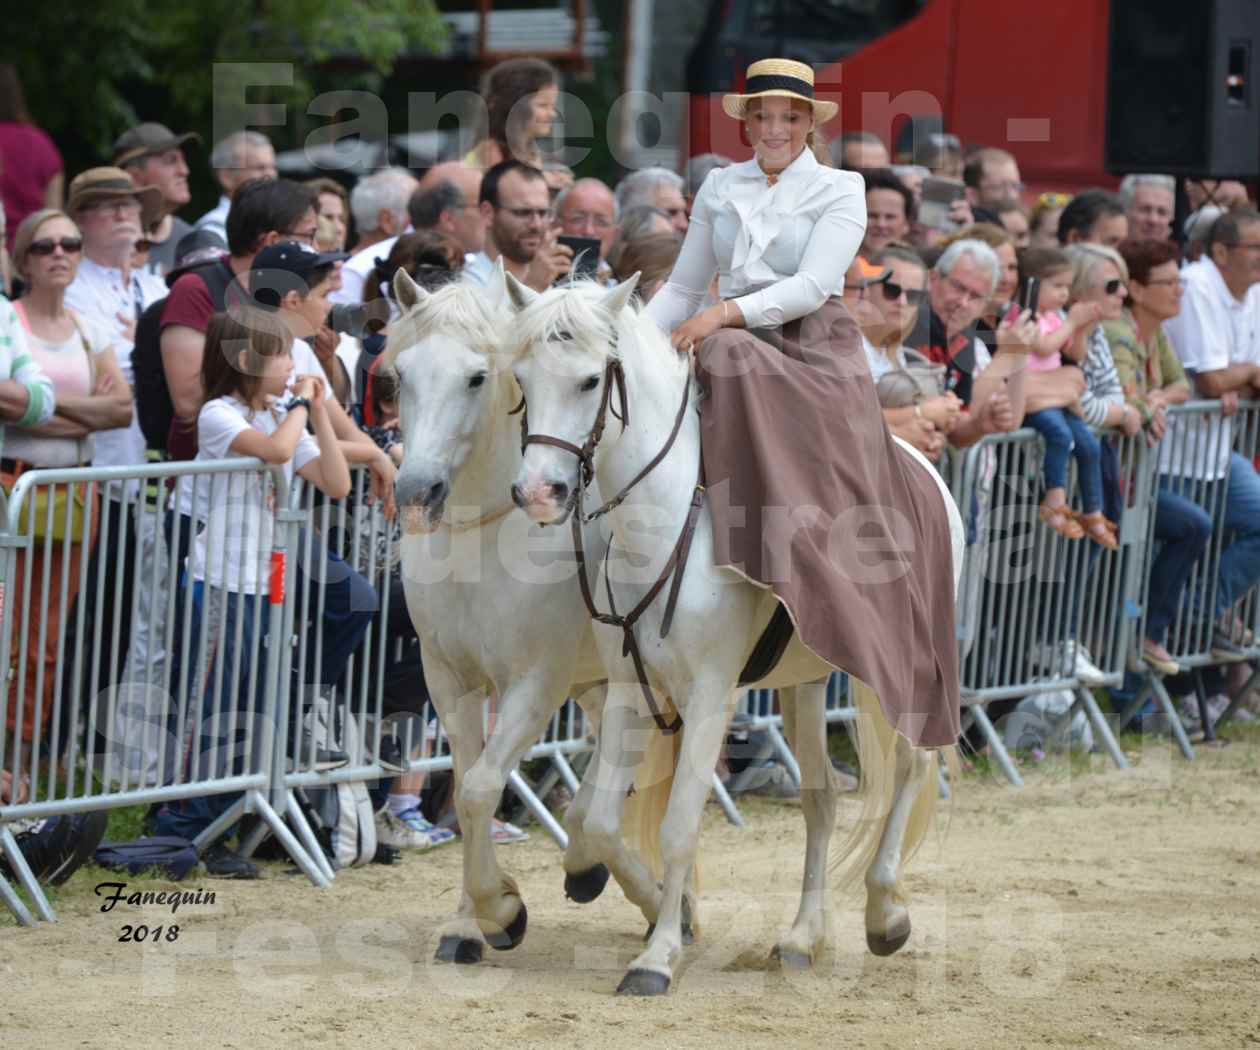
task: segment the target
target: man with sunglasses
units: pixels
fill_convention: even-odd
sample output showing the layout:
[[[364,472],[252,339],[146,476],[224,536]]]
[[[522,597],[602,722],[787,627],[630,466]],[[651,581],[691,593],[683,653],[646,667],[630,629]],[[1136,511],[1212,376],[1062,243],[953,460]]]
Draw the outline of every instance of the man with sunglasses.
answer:
[[[571,269],[572,249],[556,243],[549,190],[541,170],[511,158],[495,165],[484,173],[480,191],[480,209],[486,224],[486,247],[470,259],[463,270],[466,279],[483,286],[488,282],[495,260],[501,257],[506,271],[540,293]]]

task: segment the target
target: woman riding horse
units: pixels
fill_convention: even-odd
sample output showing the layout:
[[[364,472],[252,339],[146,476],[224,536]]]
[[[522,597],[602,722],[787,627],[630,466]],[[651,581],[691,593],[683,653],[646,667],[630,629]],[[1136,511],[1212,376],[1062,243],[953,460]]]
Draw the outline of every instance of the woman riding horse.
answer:
[[[696,198],[686,239],[670,279],[645,309],[680,351],[694,352],[706,396],[701,406],[703,464],[714,527],[716,562],[774,590],[805,645],[831,665],[849,671],[873,688],[891,725],[916,747],[942,747],[955,743],[960,720],[950,533],[935,481],[896,446],[882,418],[857,326],[840,301],[843,278],[862,241],[866,222],[863,181],[858,174],[822,167],[811,148],[816,126],[836,115],[836,103],[814,99],[813,70],[802,63],[770,58],[749,66],[745,93],[724,96],[724,112],[743,121],[755,158],[709,174]],[[719,278],[720,302],[700,310],[715,275]]]

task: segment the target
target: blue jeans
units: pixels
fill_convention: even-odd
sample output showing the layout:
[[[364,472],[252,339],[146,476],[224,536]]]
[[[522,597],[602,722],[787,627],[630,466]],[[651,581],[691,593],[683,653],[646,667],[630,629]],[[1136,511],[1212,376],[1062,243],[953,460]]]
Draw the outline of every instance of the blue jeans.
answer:
[[[1068,454],[1073,455],[1077,463],[1079,484],[1083,510],[1087,513],[1098,512],[1102,506],[1102,486],[1100,466],[1100,443],[1083,419],[1063,409],[1051,408],[1029,414],[1024,417],[1024,424],[1036,430],[1045,440],[1044,480],[1047,489],[1066,488]]]
[[[1219,616],[1241,599],[1260,577],[1260,477],[1247,459],[1237,453],[1232,453],[1228,474],[1223,527],[1233,533],[1233,540],[1221,555],[1217,596],[1214,613]]]
[[[195,749],[188,757],[188,776],[193,779],[220,778],[246,773],[246,730],[251,730],[255,762],[272,741],[263,719],[269,612],[268,596],[215,591],[216,600],[210,603],[204,582],[192,582],[191,639],[188,692],[191,708],[193,697],[201,697]],[[193,839],[242,797],[238,792],[185,799],[169,803],[157,815],[157,833]],[[201,634],[206,627],[218,634],[217,657],[208,642],[204,665],[198,660]],[[245,717],[250,705],[251,684],[254,692],[251,717]]]
[[[1154,537],[1161,547],[1151,565],[1147,609],[1146,636],[1153,641],[1162,643],[1169,625],[1175,616],[1182,592],[1195,563],[1206,548],[1212,533],[1212,519],[1199,505],[1167,489],[1165,480],[1161,477],[1156,499]]]

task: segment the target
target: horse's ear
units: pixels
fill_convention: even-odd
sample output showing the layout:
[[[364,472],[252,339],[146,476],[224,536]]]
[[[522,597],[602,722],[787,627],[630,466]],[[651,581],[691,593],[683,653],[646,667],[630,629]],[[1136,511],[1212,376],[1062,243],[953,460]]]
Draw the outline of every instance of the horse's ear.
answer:
[[[509,303],[509,293],[506,281],[506,272],[503,267],[502,256],[498,256],[495,261],[486,286],[486,297],[491,307],[496,309]]]
[[[522,310],[539,298],[539,294],[521,282],[510,273],[505,271],[504,275],[509,299],[516,311]]]
[[[612,316],[617,317],[628,303],[640,279],[641,273],[637,270],[631,277],[619,284],[605,295],[602,301],[602,305]]]
[[[409,310],[427,297],[428,293],[416,283],[404,268],[400,267],[396,272],[393,281],[393,287],[396,299],[404,310]]]

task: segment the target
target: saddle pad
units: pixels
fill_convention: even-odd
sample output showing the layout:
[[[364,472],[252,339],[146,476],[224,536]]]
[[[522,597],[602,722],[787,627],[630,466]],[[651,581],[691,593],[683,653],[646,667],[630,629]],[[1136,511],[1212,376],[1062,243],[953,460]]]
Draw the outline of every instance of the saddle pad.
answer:
[[[793,636],[794,628],[786,607],[781,602],[776,604],[775,612],[754,647],[740,675],[738,685],[743,686],[764,679],[775,669]]]

